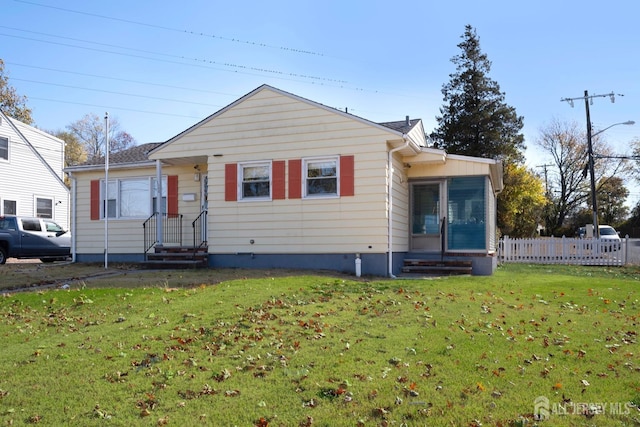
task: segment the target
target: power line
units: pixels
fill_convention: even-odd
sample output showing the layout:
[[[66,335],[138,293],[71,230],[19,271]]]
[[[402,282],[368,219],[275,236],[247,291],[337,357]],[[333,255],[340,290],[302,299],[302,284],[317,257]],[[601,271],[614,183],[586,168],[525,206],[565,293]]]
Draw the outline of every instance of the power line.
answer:
[[[76,75],[125,82],[130,83],[175,89],[198,92],[199,93],[207,93],[235,97],[240,96],[237,94],[228,93],[210,90],[203,88],[193,88],[143,81],[135,80],[87,73],[83,73],[75,71],[63,70],[52,68],[37,66],[15,63],[16,62],[5,61],[6,64],[14,66],[24,67],[43,70]]]
[[[312,51],[299,49],[283,46],[277,46],[264,43],[210,34],[188,30],[183,30],[175,28],[125,19],[119,18],[93,13],[80,11],[23,0],[14,0],[14,1],[35,6],[49,8],[66,12],[96,17],[103,19],[111,20],[136,25],[159,29],[174,32],[178,32],[191,35],[222,40],[227,41],[260,47],[276,49],[296,53],[319,56],[325,56],[324,54]]]
[[[243,70],[248,70],[282,76],[287,76],[312,80],[323,81],[340,84],[344,84],[348,83],[347,81],[316,76],[282,71],[243,65],[232,63],[222,63],[215,61],[206,59],[194,58],[151,51],[85,40],[26,30],[19,29],[14,27],[0,26],[1,28],[49,37],[51,37],[94,45],[137,52],[183,60],[193,61],[199,63],[210,64]],[[129,54],[96,48],[92,48],[65,43],[45,40],[40,39],[0,33],[0,35],[4,36],[45,43],[99,52],[165,62],[183,64],[179,62],[171,61],[137,55]],[[236,72],[233,70],[221,69],[221,71]]]
[[[108,106],[85,103],[76,102],[68,101],[63,101],[55,99],[44,98],[36,97],[30,97],[29,99],[69,104],[93,107],[97,107],[103,109],[107,109],[125,111],[135,112],[140,113],[160,115],[178,117],[194,119],[202,119],[202,117],[190,115],[185,115],[151,111],[134,109],[121,107]]]
[[[111,91],[99,89],[89,88],[77,86],[31,80],[28,79],[12,78],[12,80],[35,83],[68,88],[97,92],[136,97],[164,101],[206,106],[221,108],[224,105],[211,104],[188,101],[184,101],[180,100],[151,96],[134,94],[122,92]]]

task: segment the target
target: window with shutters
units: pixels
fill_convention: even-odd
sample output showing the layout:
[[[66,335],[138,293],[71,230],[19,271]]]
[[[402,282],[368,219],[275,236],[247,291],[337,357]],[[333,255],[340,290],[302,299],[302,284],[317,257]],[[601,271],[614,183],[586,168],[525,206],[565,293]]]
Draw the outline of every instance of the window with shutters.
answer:
[[[238,175],[240,186],[240,200],[271,200],[271,162],[252,162],[250,163],[242,163],[238,164]]]
[[[100,183],[100,218],[103,219],[107,214],[109,218],[127,219],[138,218],[148,218],[152,213],[157,212],[167,213],[167,179],[165,176],[162,181],[162,195],[158,198],[157,186],[155,177],[143,177],[141,178],[117,179],[109,180],[106,190],[104,179]],[[159,200],[161,200],[160,206],[157,206]]]
[[[326,158],[311,158],[303,160],[304,192],[304,197],[332,197],[339,196],[338,189],[339,163],[339,157],[330,157]]]

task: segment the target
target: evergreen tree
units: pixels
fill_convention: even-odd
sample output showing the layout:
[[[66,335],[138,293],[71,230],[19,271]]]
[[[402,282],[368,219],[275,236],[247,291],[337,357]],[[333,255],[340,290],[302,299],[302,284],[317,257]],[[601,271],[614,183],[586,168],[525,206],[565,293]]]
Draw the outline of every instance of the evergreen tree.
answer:
[[[504,103],[504,94],[497,83],[488,77],[491,65],[486,54],[482,53],[479,39],[474,28],[467,24],[461,43],[457,46],[463,51],[451,60],[456,66],[456,72],[450,75],[450,81],[443,85],[442,91],[445,103],[440,109],[441,116],[436,117],[438,127],[431,136],[437,147],[445,150],[449,153],[497,159],[510,163],[522,163],[524,159],[524,136],[520,133],[523,126],[523,118],[517,115],[514,108]]]

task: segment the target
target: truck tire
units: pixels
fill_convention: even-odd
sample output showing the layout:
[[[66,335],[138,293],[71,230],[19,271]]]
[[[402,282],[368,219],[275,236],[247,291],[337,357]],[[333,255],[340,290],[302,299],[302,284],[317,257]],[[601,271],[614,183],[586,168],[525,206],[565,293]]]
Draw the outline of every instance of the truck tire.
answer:
[[[7,259],[7,256],[6,251],[1,245],[0,248],[0,265],[5,264]]]

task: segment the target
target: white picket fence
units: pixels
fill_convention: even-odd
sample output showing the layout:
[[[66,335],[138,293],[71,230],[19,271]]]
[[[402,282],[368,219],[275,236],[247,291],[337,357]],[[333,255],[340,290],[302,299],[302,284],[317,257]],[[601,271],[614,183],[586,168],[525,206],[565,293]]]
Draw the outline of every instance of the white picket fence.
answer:
[[[628,264],[629,238],[624,238],[617,242],[603,239],[585,238],[547,237],[524,239],[514,239],[504,236],[499,243],[499,261],[504,262],[541,264],[567,264],[613,266],[621,266]]]

